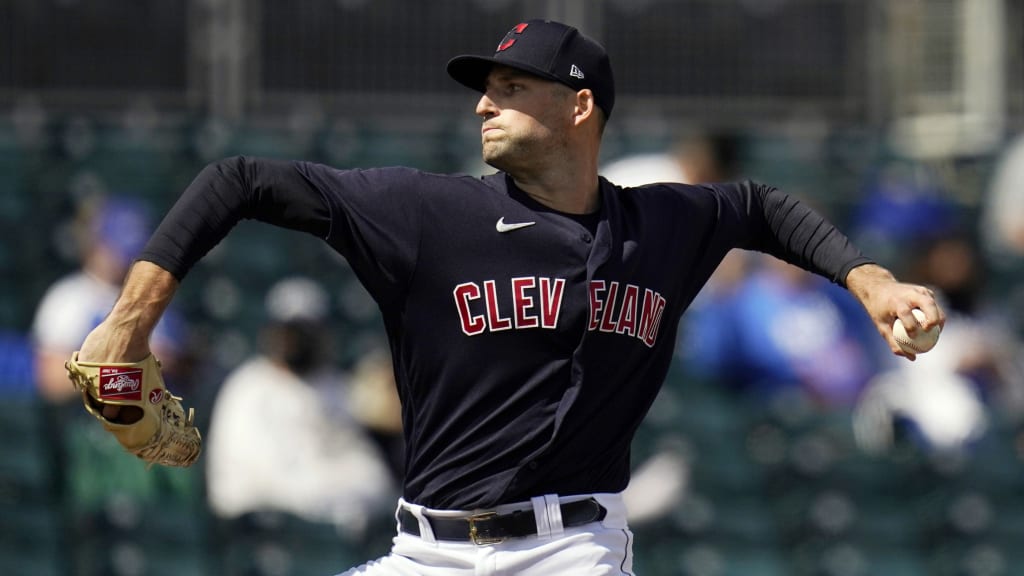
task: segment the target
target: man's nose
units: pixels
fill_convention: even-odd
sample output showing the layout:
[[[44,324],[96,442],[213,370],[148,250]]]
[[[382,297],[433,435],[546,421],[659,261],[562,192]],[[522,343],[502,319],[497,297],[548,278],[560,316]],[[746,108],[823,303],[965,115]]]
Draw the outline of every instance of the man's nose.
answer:
[[[493,116],[497,113],[497,108],[494,102],[484,93],[479,100],[476,107],[475,113],[480,116],[486,118]]]

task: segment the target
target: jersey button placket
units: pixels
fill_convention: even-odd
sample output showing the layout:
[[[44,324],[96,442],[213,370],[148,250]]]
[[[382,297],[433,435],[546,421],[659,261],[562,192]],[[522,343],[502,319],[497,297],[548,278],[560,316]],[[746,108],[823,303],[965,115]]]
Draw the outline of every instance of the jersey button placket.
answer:
[[[592,236],[588,233],[584,232],[585,233],[581,233],[580,238],[584,243],[590,244],[593,240]]]

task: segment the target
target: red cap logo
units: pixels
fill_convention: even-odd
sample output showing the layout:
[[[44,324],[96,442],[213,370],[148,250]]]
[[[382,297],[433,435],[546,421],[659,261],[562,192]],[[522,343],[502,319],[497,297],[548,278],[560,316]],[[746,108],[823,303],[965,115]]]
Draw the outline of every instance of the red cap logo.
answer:
[[[526,23],[520,23],[508,32],[497,48],[497,52],[503,51],[511,47],[516,41],[515,36],[522,33],[529,25]]]

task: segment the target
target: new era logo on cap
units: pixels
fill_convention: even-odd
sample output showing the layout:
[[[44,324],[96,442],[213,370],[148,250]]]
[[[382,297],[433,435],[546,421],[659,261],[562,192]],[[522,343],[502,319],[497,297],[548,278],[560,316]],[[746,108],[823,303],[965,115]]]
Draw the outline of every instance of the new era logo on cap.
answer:
[[[606,117],[610,116],[615,100],[614,80],[609,58],[603,47],[574,28],[561,23],[544,20],[531,20],[518,24],[508,31],[499,43],[493,56],[461,55],[448,61],[447,70],[451,77],[462,84],[480,92],[485,91],[487,77],[492,67],[498,64],[518,69],[548,80],[559,82],[575,90],[590,89],[593,93],[596,104],[604,111]]]

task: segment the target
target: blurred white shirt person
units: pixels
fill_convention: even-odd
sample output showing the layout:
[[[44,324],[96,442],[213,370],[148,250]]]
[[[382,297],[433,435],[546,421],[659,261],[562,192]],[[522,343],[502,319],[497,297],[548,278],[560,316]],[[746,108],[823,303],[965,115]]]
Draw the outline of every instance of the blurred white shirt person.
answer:
[[[102,196],[85,200],[79,208],[73,227],[73,239],[79,251],[80,267],[64,275],[47,288],[36,309],[31,332],[37,378],[37,389],[41,397],[50,402],[60,403],[80,396],[67,379],[64,363],[79,346],[86,335],[102,321],[112,308],[121,290],[121,284],[134,259],[142,249],[151,231],[151,223],[145,206],[133,199],[114,196]],[[177,368],[175,362],[183,352],[185,329],[182,319],[172,310],[159,324],[152,337],[153,352],[162,361],[166,375],[173,377]]]
[[[269,291],[267,299],[269,322],[262,336],[262,350],[229,373],[215,400],[207,442],[207,484],[210,507],[219,517],[232,518],[249,512],[274,511],[289,513],[306,520],[358,526],[372,514],[393,502],[397,488],[383,457],[345,409],[346,377],[325,363],[320,352],[326,340],[322,322],[327,312],[327,296],[315,282],[304,277],[282,280]]]

